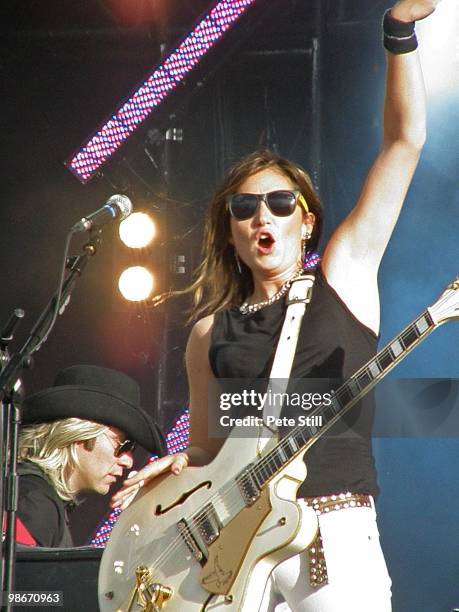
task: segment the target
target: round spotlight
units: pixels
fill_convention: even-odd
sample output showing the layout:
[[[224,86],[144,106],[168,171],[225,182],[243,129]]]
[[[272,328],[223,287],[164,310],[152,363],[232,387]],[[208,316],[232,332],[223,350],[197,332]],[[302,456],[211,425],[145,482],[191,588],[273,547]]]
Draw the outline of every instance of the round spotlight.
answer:
[[[120,292],[126,300],[136,302],[146,300],[152,293],[154,281],[152,274],[144,267],[140,266],[135,266],[125,269],[122,273],[119,278],[118,284]]]
[[[154,222],[148,214],[141,212],[135,212],[130,215],[119,224],[119,234],[123,243],[130,248],[143,248],[150,244],[156,233],[156,228]]]

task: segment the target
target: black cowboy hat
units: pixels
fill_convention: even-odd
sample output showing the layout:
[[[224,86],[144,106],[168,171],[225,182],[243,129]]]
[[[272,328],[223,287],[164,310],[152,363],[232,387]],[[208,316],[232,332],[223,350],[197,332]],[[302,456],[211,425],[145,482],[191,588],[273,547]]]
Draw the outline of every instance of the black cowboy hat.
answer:
[[[57,374],[53,386],[25,398],[22,404],[22,424],[26,425],[47,422],[74,417],[116,427],[123,431],[128,439],[134,440],[148,451],[160,455],[164,454],[164,441],[162,433],[152,418],[140,406],[140,390],[137,382],[125,374],[115,370],[91,365],[75,365],[63,370]]]

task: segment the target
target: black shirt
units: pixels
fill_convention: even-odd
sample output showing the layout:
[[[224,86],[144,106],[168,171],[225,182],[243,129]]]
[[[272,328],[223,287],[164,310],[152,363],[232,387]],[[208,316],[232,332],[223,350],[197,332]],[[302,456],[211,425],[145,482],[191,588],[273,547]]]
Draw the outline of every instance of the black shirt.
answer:
[[[19,486],[18,516],[40,546],[49,547],[70,547],[74,545],[68,526],[68,508],[69,504],[60,498],[43,471],[36,464],[26,461],[18,464]]]
[[[357,320],[337,294],[330,286],[319,268],[316,273],[316,278],[311,302],[307,308],[303,319],[290,379],[312,378],[319,379],[326,378],[341,382],[346,380],[376,353],[377,337],[373,332]],[[348,491],[377,495],[376,473],[371,448],[371,433],[374,410],[373,397],[367,397],[344,416],[342,424],[318,440],[306,453],[305,458],[309,474],[299,490],[299,496],[310,497]],[[209,352],[211,366],[217,378],[268,378],[285,315],[285,298],[251,314],[242,315],[237,307],[218,313],[215,318]]]

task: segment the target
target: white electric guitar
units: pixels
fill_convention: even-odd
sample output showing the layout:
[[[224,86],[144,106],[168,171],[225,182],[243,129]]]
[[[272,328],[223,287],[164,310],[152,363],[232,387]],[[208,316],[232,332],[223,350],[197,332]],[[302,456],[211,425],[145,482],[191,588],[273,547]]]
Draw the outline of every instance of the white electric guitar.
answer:
[[[322,414],[322,427],[312,426],[296,427],[280,441],[274,439],[260,451],[258,427],[249,436],[246,427],[243,436],[233,431],[214,460],[208,466],[187,468],[178,476],[165,474],[144,488],[133,503],[123,512],[114,528],[101,562],[99,578],[99,603],[101,612],[240,612],[258,611],[266,582],[274,566],[308,547],[316,535],[318,521],[312,508],[296,503],[296,492],[307,475],[303,455],[319,438],[436,327],[447,321],[459,318],[459,276],[433,304],[334,393],[330,405],[318,407],[312,414]]]

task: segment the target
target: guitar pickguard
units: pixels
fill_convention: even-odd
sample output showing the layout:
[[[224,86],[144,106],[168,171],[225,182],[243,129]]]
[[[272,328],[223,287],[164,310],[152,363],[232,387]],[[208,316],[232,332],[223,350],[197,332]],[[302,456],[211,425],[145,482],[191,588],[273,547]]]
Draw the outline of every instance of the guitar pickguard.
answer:
[[[209,548],[209,556],[201,574],[201,583],[205,589],[212,593],[226,595],[228,594],[240,569],[243,560],[259,528],[271,510],[271,506],[267,488],[254,505],[241,511],[221,533],[217,540]]]

